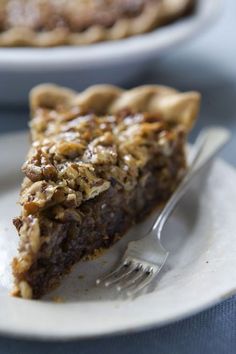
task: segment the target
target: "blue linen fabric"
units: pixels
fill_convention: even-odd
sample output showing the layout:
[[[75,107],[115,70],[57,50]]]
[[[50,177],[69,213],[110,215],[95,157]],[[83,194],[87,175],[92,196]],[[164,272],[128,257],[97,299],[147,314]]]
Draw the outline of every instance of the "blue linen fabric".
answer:
[[[191,136],[192,140],[203,126],[211,124],[225,125],[232,131],[232,140],[222,152],[220,156],[236,167],[236,159],[235,155],[236,147],[236,67],[235,63],[236,47],[235,35],[236,31],[236,0],[223,1],[225,7],[224,14],[215,26],[208,33],[177,49],[167,56],[156,61],[141,73],[135,82],[126,83],[126,88],[141,84],[158,83],[172,86],[182,90],[199,90],[202,94],[203,100],[200,118]],[[94,353],[105,354],[184,354],[236,354],[236,297],[232,297],[214,307],[192,317],[161,328],[141,332],[134,334],[116,336],[90,340],[63,342],[44,342],[20,340],[4,337],[0,337],[0,354],[78,354],[90,354]],[[0,133],[5,133],[25,129],[27,125],[27,109],[23,107],[0,107]]]

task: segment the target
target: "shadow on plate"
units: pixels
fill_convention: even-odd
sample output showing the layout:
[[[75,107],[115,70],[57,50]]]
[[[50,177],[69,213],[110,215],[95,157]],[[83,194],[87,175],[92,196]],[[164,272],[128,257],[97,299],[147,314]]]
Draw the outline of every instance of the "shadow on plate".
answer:
[[[23,178],[21,173],[20,172],[16,172],[16,169],[13,169],[11,174],[10,172],[9,174],[9,169],[6,174],[6,176],[3,172],[0,177],[0,193],[3,194],[8,191],[12,190],[16,188],[16,186],[19,186],[19,190],[20,190],[20,186],[22,182]]]

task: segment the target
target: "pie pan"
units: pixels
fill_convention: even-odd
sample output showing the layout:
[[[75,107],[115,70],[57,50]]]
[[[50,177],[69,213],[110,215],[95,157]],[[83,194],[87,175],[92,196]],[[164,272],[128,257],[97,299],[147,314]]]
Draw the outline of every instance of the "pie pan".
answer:
[[[170,50],[195,36],[208,26],[217,18],[221,8],[221,0],[198,0],[196,9],[193,15],[182,19],[146,34],[131,37],[126,39],[104,42],[87,46],[80,46],[76,47],[64,46],[52,48],[33,48],[29,47],[21,48],[0,48],[0,103],[19,103],[26,102],[28,93],[32,87],[41,82],[53,82],[81,90],[90,85],[103,82],[120,85],[127,83],[138,74],[142,70],[146,68],[148,62]],[[18,89],[18,82],[21,82],[21,90]],[[80,76],[80,80],[76,79]]]

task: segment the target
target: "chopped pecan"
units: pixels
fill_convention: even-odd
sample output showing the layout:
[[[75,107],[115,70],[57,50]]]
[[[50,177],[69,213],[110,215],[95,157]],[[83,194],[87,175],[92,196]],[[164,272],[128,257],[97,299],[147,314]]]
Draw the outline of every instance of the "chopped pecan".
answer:
[[[19,233],[21,226],[22,228],[23,223],[21,218],[19,217],[17,217],[13,219],[13,223]]]
[[[49,156],[39,148],[36,148],[36,150],[29,160],[28,159],[24,165],[23,164],[22,170],[29,179],[33,182],[39,181],[42,180],[55,180],[57,177],[57,170],[50,160]]]

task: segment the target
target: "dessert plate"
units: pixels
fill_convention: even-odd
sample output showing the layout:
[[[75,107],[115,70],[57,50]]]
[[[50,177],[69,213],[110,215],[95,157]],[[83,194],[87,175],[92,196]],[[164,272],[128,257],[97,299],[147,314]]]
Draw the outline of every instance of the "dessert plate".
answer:
[[[59,288],[40,301],[24,300],[9,296],[12,280],[9,262],[16,253],[17,236],[11,220],[19,211],[15,202],[17,197],[22,177],[19,172],[27,147],[27,133],[18,133],[0,137],[0,149],[9,153],[1,155],[1,166],[5,166],[0,170],[0,263],[0,332],[6,334],[27,337],[55,339],[84,338],[112,334],[132,332],[172,322],[193,314],[214,304],[236,292],[236,274],[233,270],[236,266],[236,243],[235,238],[236,220],[235,216],[236,182],[236,171],[222,160],[215,160],[209,174],[206,170],[195,179],[191,188],[166,226],[163,236],[163,242],[166,248],[172,252],[167,264],[157,282],[146,292],[132,300],[118,297],[108,289],[100,289],[94,285],[97,277],[107,272],[115,265],[129,240],[142,236],[147,231],[155,217],[155,213],[144,222],[135,227],[106,253],[94,260],[84,261],[74,268],[72,273],[66,277]]]

